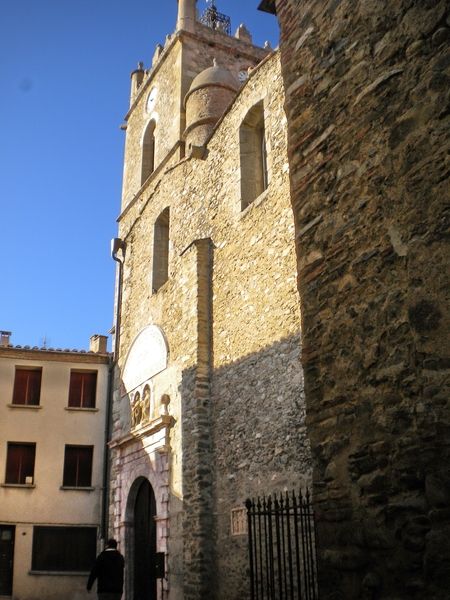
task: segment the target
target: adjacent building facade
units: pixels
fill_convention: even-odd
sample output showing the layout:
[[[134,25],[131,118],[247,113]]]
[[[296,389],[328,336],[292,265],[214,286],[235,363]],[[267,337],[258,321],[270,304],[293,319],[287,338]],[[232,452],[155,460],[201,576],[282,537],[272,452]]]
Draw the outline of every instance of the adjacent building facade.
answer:
[[[9,344],[9,332],[3,332],[0,348],[0,596],[23,600],[80,600],[86,597],[86,578],[100,545],[104,485],[105,435],[110,357],[106,350],[106,337],[93,335],[90,352],[13,346]]]
[[[194,599],[215,597],[224,600],[242,600],[249,594],[244,502],[250,496],[307,485],[312,467],[306,434],[302,376],[300,364],[301,331],[296,279],[294,225],[290,203],[287,131],[279,53],[252,45],[250,32],[242,25],[232,37],[226,17],[213,6],[199,18],[194,0],[179,0],[177,30],[157,49],[150,69],[140,66],[132,75],[131,103],[127,116],[123,196],[115,258],[120,261],[117,332],[119,338],[112,419],[110,531],[119,538],[127,558],[125,598]],[[165,554],[166,580],[157,582],[153,568],[156,551]]]

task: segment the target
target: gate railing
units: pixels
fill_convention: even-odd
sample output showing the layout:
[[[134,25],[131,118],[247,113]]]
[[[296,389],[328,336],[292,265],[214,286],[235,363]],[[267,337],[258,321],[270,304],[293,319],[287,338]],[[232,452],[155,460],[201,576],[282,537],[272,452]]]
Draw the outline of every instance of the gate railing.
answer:
[[[252,600],[319,600],[318,592],[316,558],[316,539],[313,510],[308,490],[304,495],[293,492],[254,499],[246,501],[248,524],[248,541]]]

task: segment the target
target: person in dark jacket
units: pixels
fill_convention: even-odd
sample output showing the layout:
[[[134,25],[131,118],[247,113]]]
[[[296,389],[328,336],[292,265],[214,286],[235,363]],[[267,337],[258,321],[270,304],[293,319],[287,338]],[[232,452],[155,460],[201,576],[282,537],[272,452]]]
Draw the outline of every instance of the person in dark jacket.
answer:
[[[123,590],[124,568],[124,558],[117,549],[117,541],[114,539],[109,539],[104,551],[99,554],[89,576],[87,584],[87,589],[90,593],[95,580],[97,579],[97,588],[98,600],[121,600]]]

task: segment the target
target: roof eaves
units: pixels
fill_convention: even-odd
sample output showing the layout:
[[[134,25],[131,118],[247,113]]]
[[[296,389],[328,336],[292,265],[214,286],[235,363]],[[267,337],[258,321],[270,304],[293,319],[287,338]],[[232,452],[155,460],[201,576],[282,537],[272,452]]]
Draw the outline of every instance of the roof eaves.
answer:
[[[258,6],[258,10],[265,12],[276,15],[277,13],[276,7],[275,0],[262,0]]]

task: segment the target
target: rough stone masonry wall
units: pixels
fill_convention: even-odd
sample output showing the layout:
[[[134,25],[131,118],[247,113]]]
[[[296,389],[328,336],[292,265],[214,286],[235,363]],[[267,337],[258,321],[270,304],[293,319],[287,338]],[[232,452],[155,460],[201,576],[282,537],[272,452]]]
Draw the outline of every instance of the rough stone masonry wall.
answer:
[[[294,225],[289,198],[289,175],[287,165],[287,139],[283,87],[278,53],[255,70],[208,146],[211,172],[220,172],[217,182],[218,216],[214,220],[213,334],[214,368],[212,374],[212,424],[215,459],[215,503],[217,538],[217,600],[243,600],[248,597],[247,554],[247,537],[231,534],[231,510],[242,506],[247,498],[304,486],[310,479],[310,453],[306,438],[303,381],[300,368],[300,310],[296,285],[296,261],[294,247]],[[269,173],[269,189],[245,210],[241,211],[239,160],[239,127],[251,107],[256,105],[263,98]],[[223,148],[227,148],[229,160],[223,162]]]
[[[307,403],[307,420],[315,463],[314,489],[318,520],[322,599],[448,599],[450,586],[450,459],[448,268],[448,199],[449,39],[450,13],[448,0],[276,0],[282,35],[281,48],[288,120],[292,200],[296,222],[303,329],[303,358]]]

